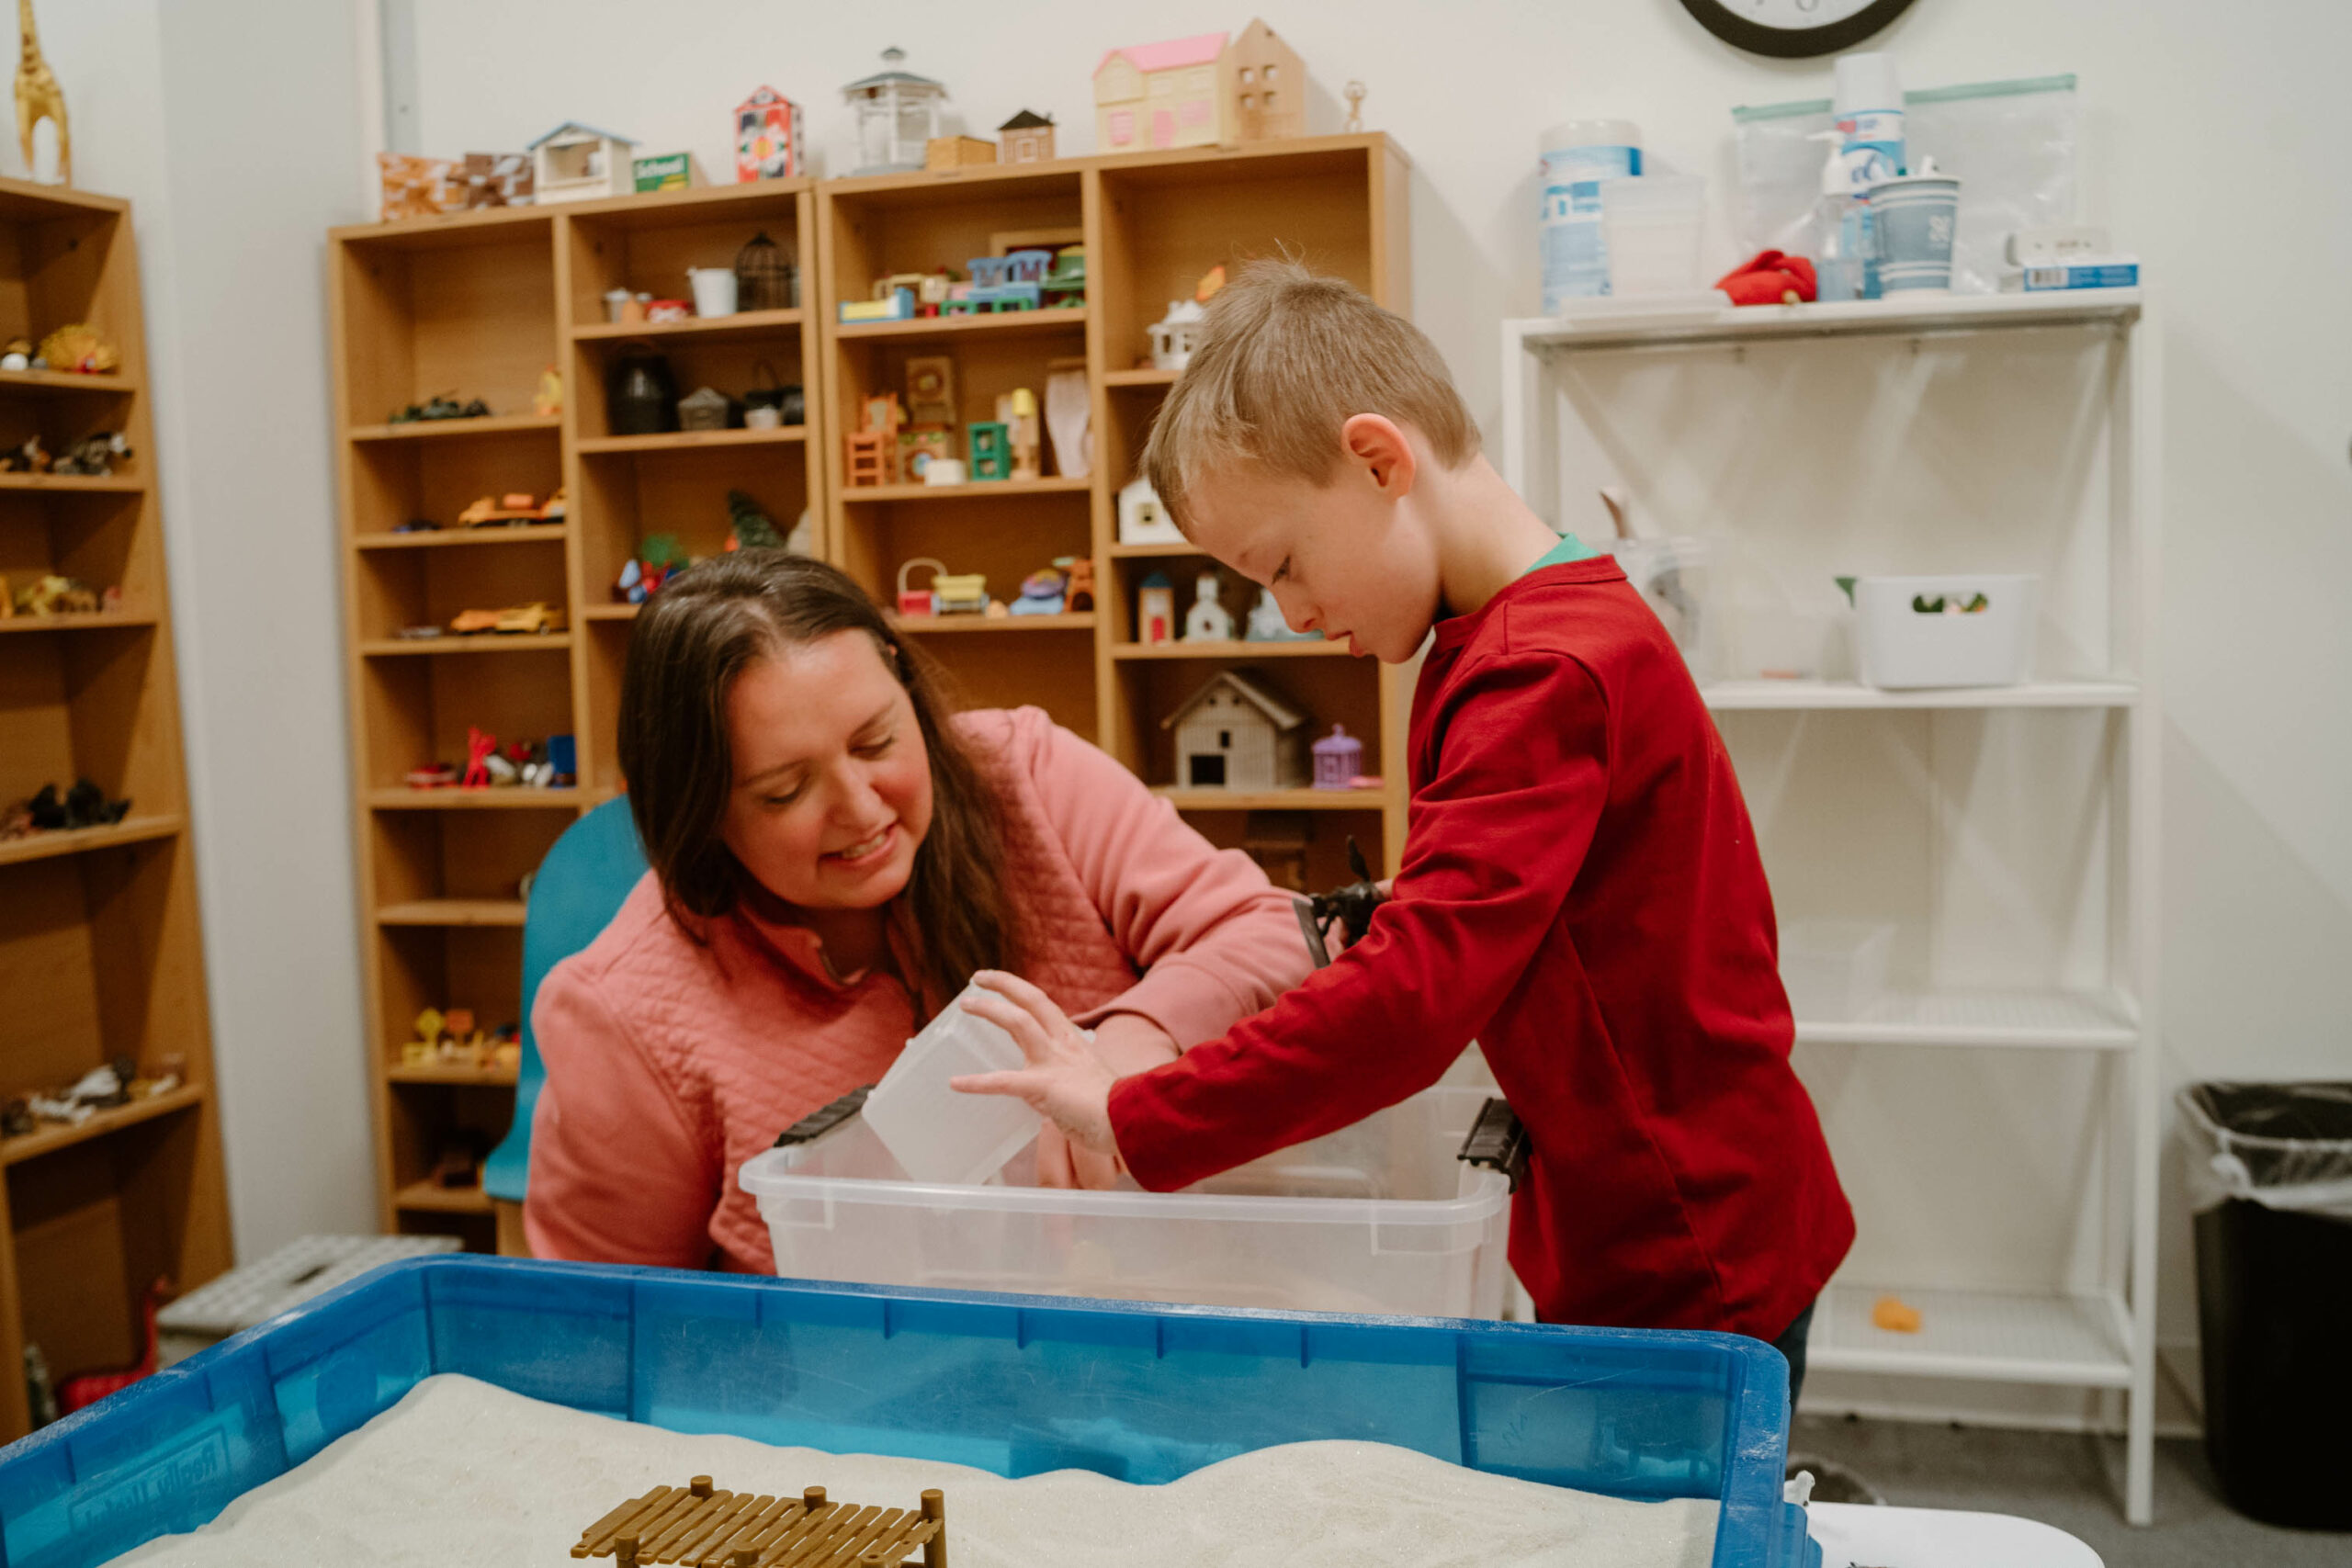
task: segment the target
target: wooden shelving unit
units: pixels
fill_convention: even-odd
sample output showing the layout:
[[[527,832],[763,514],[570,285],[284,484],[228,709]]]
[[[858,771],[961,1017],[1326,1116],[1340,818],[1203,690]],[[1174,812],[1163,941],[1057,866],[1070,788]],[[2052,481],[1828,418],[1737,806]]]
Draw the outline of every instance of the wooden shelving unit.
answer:
[[[356,802],[381,1222],[388,1230],[455,1232],[479,1248],[493,1244],[489,1202],[478,1190],[441,1190],[429,1178],[440,1144],[466,1134],[494,1141],[512,1117],[512,1072],[400,1063],[401,1048],[424,1008],[470,1007],[485,1028],[517,1021],[524,909],[518,886],[571,821],[617,790],[615,719],[632,608],[609,604],[609,586],[647,534],[672,533],[695,555],[717,551],[729,535],[728,491],[750,491],[786,532],[806,508],[823,512],[808,445],[826,429],[804,311],[796,306],[717,320],[620,327],[606,321],[602,296],[614,287],[683,295],[687,266],[725,265],[762,230],[805,265],[811,259],[812,191],[803,180],[337,230],[330,238]],[[738,396],[767,374],[808,388],[808,424],[773,430],[616,435],[606,419],[605,376],[617,352],[648,340],[668,357],[681,394],[708,384]],[[580,761],[578,788],[421,792],[404,786],[407,770],[430,760],[462,761],[469,725],[513,740],[572,734]],[[400,626],[537,600],[566,609],[569,629],[549,635],[397,639]],[[457,530],[456,515],[478,496],[524,490],[542,497],[561,484],[571,499],[564,523]],[[394,425],[392,410],[442,392],[489,402],[489,418]],[[542,370],[560,368],[567,392],[560,416],[530,412]],[[412,517],[439,522],[443,532],[395,534]]]
[[[56,1088],[116,1057],[130,1057],[145,1075],[177,1069],[179,1089],[0,1142],[0,1443],[29,1429],[23,1348],[36,1343],[57,1378],[137,1361],[141,1350],[141,1298],[159,1276],[186,1291],[220,1272],[231,1256],[185,780],[133,226],[129,204],[110,197],[0,179],[0,337],[35,337],[69,321],[85,321],[122,353],[120,373],[0,372],[0,446],[38,434],[51,452],[96,431],[125,431],[134,454],[112,477],[0,474],[0,575],[17,584],[51,571],[123,590],[124,613],[1,622],[0,651],[0,804],[85,776],[133,805],[120,824],[0,842],[0,1098]]]
[[[1311,812],[1308,878],[1317,886],[1345,882],[1345,838],[1394,869],[1405,825],[1405,715],[1413,671],[1326,657],[1344,649],[1301,643],[1141,649],[1133,642],[1135,592],[1149,571],[1213,564],[1185,547],[1117,547],[1114,507],[1173,374],[1148,367],[1147,329],[1211,266],[1288,250],[1401,311],[1410,305],[1405,157],[1385,136],[1374,134],[829,182],[817,190],[819,288],[812,303],[821,344],[823,399],[836,434],[824,448],[831,557],[887,604],[901,561],[926,555],[987,576],[999,597],[1056,555],[1091,555],[1098,563],[1098,609],[1089,616],[900,623],[952,671],[967,699],[986,705],[1035,704],[1159,786],[1174,777],[1172,741],[1160,721],[1217,668],[1256,665],[1326,727],[1336,720],[1362,738],[1384,787],[1366,792],[1161,790],[1213,840],[1239,844],[1254,811]],[[1084,364],[1091,392],[1095,463],[1083,477],[1047,471],[1039,481],[846,488],[841,431],[855,428],[865,396],[904,388],[909,355],[953,355],[964,422],[989,418],[998,394],[1025,385],[1042,396],[1050,363]],[[1088,249],[1089,284],[1084,308],[842,326],[837,304],[867,296],[873,277],[987,254],[999,232],[1057,228],[1080,231]],[[1257,592],[1228,573],[1223,601],[1239,617]],[[1092,659],[1073,659],[1069,634],[1091,634]]]

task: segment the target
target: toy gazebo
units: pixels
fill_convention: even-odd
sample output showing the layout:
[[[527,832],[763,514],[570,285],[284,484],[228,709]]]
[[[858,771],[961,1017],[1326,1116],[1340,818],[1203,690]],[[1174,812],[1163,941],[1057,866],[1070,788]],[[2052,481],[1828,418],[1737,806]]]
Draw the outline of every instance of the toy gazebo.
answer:
[[[928,141],[941,134],[941,109],[947,94],[941,82],[899,69],[904,51],[893,46],[882,51],[885,70],[845,85],[842,95],[856,112],[859,165],[852,172],[858,175],[923,169]]]
[[[594,199],[629,193],[633,186],[633,141],[576,122],[566,122],[528,144],[534,162],[535,201],[539,204]]]
[[[1217,787],[1253,792],[1299,787],[1306,773],[1305,731],[1308,717],[1264,686],[1238,672],[1227,670],[1199,689],[1162,723],[1176,733],[1176,770],[1179,785],[1191,788]]]
[[[1314,774],[1313,786],[1317,789],[1346,789],[1354,787],[1353,781],[1363,773],[1363,747],[1361,740],[1348,734],[1343,726],[1335,723],[1330,734],[1316,741],[1312,747]]]

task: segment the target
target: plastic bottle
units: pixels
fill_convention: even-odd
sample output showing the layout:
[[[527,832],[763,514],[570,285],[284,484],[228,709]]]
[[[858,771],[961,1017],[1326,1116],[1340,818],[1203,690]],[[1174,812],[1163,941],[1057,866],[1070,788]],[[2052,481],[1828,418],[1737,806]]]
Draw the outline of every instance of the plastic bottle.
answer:
[[[1544,132],[1539,148],[1542,164],[1539,258],[1544,315],[1559,314],[1568,299],[1609,294],[1609,266],[1603,232],[1600,186],[1604,179],[1639,175],[1642,171],[1639,129],[1624,120],[1586,119],[1557,124]]]
[[[1861,259],[1856,249],[1866,213],[1862,193],[1854,187],[1847,168],[1840,133],[1834,130],[1818,133],[1811,139],[1827,143],[1821,175],[1819,195],[1809,222],[1809,243],[1815,267],[1818,299],[1823,302],[1849,301],[1860,296]]]
[[[1904,99],[1893,55],[1882,51],[1844,55],[1836,62],[1834,110],[1840,144],[1838,158],[1850,197],[1839,220],[1839,251],[1855,286],[1847,298],[1878,299],[1881,293],[1867,196],[1870,186],[1903,175],[1906,159]]]

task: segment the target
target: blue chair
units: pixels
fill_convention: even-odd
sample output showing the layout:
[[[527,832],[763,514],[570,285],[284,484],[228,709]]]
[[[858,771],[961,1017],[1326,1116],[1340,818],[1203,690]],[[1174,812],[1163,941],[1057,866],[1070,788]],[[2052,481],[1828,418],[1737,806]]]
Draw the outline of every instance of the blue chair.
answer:
[[[635,831],[628,800],[622,796],[597,807],[560,834],[537,871],[529,896],[523,940],[521,1049],[513,1122],[504,1138],[483,1161],[481,1187],[495,1203],[519,1205],[526,1196],[533,1114],[546,1075],[530,1019],[537,990],[548,974],[559,962],[591,944],[611,921],[648,868]],[[510,1232],[519,1237],[519,1221],[501,1210],[501,1251],[509,1251]]]

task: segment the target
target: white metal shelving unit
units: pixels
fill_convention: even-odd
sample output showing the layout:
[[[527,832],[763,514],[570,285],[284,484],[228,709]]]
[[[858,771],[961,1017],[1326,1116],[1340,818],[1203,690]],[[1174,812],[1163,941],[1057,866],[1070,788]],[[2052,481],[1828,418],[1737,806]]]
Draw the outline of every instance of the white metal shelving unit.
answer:
[[[1847,1124],[1824,1112],[1864,1231],[1815,1318],[1810,1364],[1825,1371],[2102,1391],[2101,1419],[2120,1411],[2128,1437],[2124,1507],[2134,1523],[2150,1517],[2153,1451],[2157,1095],[2156,364],[2147,297],[2139,289],[1765,308],[1602,301],[1588,314],[1503,323],[1503,471],[1517,491],[1562,528],[1606,531],[1597,489],[1613,483],[1666,532],[1703,536],[1720,547],[1710,611],[1766,580],[1815,593],[1834,570],[2036,570],[2047,579],[2037,667],[2062,671],[2007,689],[1882,693],[1839,678],[1767,680],[1734,665],[1702,685],[1734,752],[1782,913],[1883,917],[1907,930],[1912,975],[1856,1020],[1798,1020],[1799,1065],[1828,1052],[1846,1074],[1894,1055],[1939,1056],[1928,1083],[1981,1086],[1943,1104],[1903,1081]],[[1994,1213],[2011,1171],[1974,1175],[1983,1194],[1918,1197],[1926,1188],[1966,1189],[1972,1175],[1911,1166],[1982,1145],[1993,1160],[2007,1136],[2083,1181],[2072,1213],[2050,1221],[2049,1278],[2022,1281],[2012,1258],[1959,1279],[1942,1258],[2027,1221]],[[2030,1077],[2049,1070],[2078,1075],[2080,1122],[2067,1129]],[[1889,1289],[1923,1312],[1917,1335],[1875,1328],[1871,1306]],[[1915,1207],[1874,1235],[1870,1206],[1890,1189],[1910,1193]],[[1853,1150],[1854,1127],[1917,1117]],[[1931,1229],[1940,1215],[1968,1238],[1882,1233]]]

